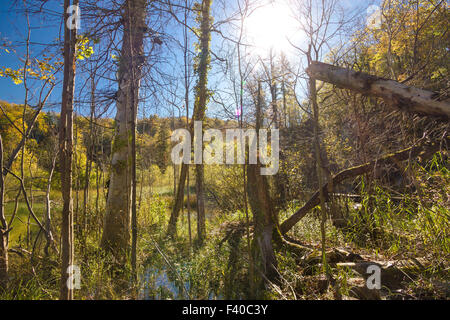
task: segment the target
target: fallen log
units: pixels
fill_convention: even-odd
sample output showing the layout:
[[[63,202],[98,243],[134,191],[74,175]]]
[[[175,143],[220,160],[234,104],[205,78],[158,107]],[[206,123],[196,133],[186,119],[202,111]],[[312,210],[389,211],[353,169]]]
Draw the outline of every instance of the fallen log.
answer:
[[[362,200],[362,196],[360,195],[336,193],[334,193],[333,192],[332,197],[337,198],[341,198],[352,199],[356,201],[356,202],[360,202]],[[392,200],[395,200],[400,201],[404,200],[404,197],[396,197],[394,196],[389,198]]]
[[[381,273],[381,278],[382,286],[394,290],[402,288],[402,283],[411,281],[430,266],[430,263],[424,259],[416,259],[393,261],[380,262],[374,261],[363,261],[351,263],[339,263],[335,265],[339,268],[347,268],[352,269],[361,275],[366,281],[372,274],[372,272],[368,272],[370,266],[379,266]]]
[[[352,278],[347,280],[347,284],[350,297],[359,300],[381,300],[381,297],[380,290],[374,289],[369,289],[367,286],[366,281],[362,278]]]
[[[383,98],[386,103],[391,106],[400,110],[425,115],[450,118],[450,100],[440,101],[436,93],[406,85],[393,80],[385,79],[369,74],[319,62],[313,62],[306,71],[312,78],[333,84],[340,88],[349,89],[367,95]]]
[[[373,170],[377,166],[385,165],[392,162],[396,163],[421,156],[421,157],[426,158],[435,154],[440,149],[439,145],[430,145],[426,146],[418,146],[409,148],[396,153],[387,155],[381,158],[362,165],[345,170],[341,172],[331,179],[334,187],[335,186],[347,179],[359,176]],[[285,234],[292,229],[292,227],[298,223],[308,212],[320,204],[319,191],[317,191],[304,206],[298,210],[290,217],[283,222],[280,227],[281,233]],[[327,202],[330,198],[328,192],[328,182],[322,188],[323,193]]]

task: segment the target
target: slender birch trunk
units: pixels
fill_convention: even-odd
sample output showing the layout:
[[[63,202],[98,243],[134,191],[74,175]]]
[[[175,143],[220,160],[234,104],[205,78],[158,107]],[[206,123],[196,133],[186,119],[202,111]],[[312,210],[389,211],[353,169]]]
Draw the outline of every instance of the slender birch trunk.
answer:
[[[4,179],[3,174],[0,173],[0,289],[6,289],[8,282],[8,225],[5,214],[4,209]],[[0,169],[4,168],[3,167],[3,144],[1,134],[0,137]]]
[[[46,244],[44,250],[45,256],[48,257],[49,253],[49,249],[52,244],[54,241],[53,235],[51,229],[51,202],[50,197],[51,185],[54,172],[56,164],[57,158],[58,153],[56,151],[53,157],[52,162],[52,163],[49,175],[47,182],[46,199],[46,208],[45,223],[45,227],[47,231],[46,238]]]
[[[73,265],[73,255],[74,251],[73,242],[73,212],[72,189],[72,168],[73,146],[73,105],[76,67],[76,57],[75,53],[76,49],[77,33],[76,27],[69,31],[67,24],[70,15],[66,12],[70,5],[70,0],[65,0],[64,3],[64,31],[64,69],[63,92],[61,110],[59,134],[60,165],[61,169],[61,185],[63,202],[61,234],[62,254],[60,297],[61,300],[73,300],[73,289],[68,285],[69,273],[69,267]],[[72,5],[78,5],[79,1],[74,0]]]

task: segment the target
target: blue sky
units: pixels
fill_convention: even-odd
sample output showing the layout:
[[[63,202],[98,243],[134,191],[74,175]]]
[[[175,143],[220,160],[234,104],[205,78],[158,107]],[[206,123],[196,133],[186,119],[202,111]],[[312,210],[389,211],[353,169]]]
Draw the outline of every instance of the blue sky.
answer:
[[[27,22],[24,13],[17,13],[17,8],[12,7],[12,1],[0,1],[0,44],[6,44],[10,53],[5,52],[2,48],[0,52],[0,66],[15,69],[23,67],[23,63],[18,58],[23,58],[25,51],[25,41],[27,37]],[[31,34],[31,42],[33,43],[30,48],[30,57],[38,57],[45,52],[46,46],[40,44],[54,43],[59,35],[59,22],[56,14],[63,11],[62,6],[58,1],[51,1],[46,8],[48,10],[47,15],[32,15],[30,21],[32,27]],[[0,78],[0,100],[16,103],[23,103],[24,95],[24,89],[23,85],[15,85],[10,79],[4,78]],[[30,84],[33,88],[33,83]]]
[[[2,48],[0,51],[0,66],[15,69],[21,68],[23,64],[19,59],[24,56],[25,50],[25,42],[27,31],[27,25],[25,16],[23,12],[23,6],[21,14],[17,12],[17,8],[11,6],[13,1],[0,1],[0,44],[4,45],[6,43],[10,53],[6,53]],[[56,0],[52,0],[45,6],[46,14],[38,15],[31,15],[31,43],[32,41],[30,57],[40,57],[42,53],[46,51],[46,46],[41,44],[56,43],[60,34],[61,20],[63,9],[63,1]],[[15,85],[10,79],[4,78],[0,78],[0,100],[16,103],[23,103],[24,95],[25,91],[23,85]],[[358,8],[362,12],[374,1],[358,0],[340,0],[342,5],[350,11]],[[60,87],[56,87],[49,101],[57,104],[61,98]],[[31,95],[35,94],[38,87],[35,83],[31,82]],[[77,87],[83,84],[84,79],[77,78]],[[180,35],[180,30],[169,30],[169,32]],[[59,111],[59,105],[55,105],[52,110]],[[83,32],[83,24],[80,32]],[[17,1],[21,5],[22,1]],[[181,60],[176,63],[181,64]]]

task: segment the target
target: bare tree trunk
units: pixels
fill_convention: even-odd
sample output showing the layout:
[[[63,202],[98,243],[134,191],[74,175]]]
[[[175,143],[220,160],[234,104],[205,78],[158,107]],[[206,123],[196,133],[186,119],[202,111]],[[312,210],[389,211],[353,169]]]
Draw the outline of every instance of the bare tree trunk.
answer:
[[[248,180],[247,187],[248,199],[252,210],[254,223],[253,256],[256,269],[260,271],[266,279],[273,281],[277,279],[278,275],[277,270],[277,262],[273,245],[273,234],[277,227],[275,210],[270,196],[268,182],[265,176],[260,175],[260,165],[250,164],[247,167],[247,176]],[[258,134],[262,124],[261,113],[262,98],[261,95],[261,86],[258,82],[258,97],[256,105],[256,130]],[[265,281],[260,281],[259,289]]]
[[[60,300],[69,300],[73,299],[73,289],[67,284],[69,276],[68,272],[69,267],[73,265],[73,255],[74,251],[73,242],[73,212],[72,189],[72,168],[73,146],[73,106],[75,79],[76,63],[76,53],[77,31],[75,27],[71,31],[66,25],[70,15],[66,12],[70,5],[70,0],[65,0],[64,3],[64,31],[65,38],[64,41],[64,71],[63,92],[61,110],[59,134],[59,143],[61,175],[61,185],[63,202],[61,234],[62,250],[61,282],[60,291]],[[79,0],[74,0],[72,5],[78,5]]]
[[[44,249],[45,256],[48,257],[49,253],[49,248],[52,244],[54,240],[53,235],[51,229],[51,204],[50,195],[52,179],[53,176],[58,154],[56,150],[54,156],[52,160],[52,163],[49,175],[47,182],[46,199],[46,210],[45,223],[47,232],[46,237],[46,245]]]
[[[199,57],[199,64],[196,71],[199,77],[196,87],[196,94],[194,106],[194,112],[193,117],[194,121],[204,121],[207,101],[208,101],[207,83],[208,77],[208,70],[210,62],[210,51],[211,25],[210,12],[211,0],[203,0],[201,6],[201,28],[200,45],[201,51]],[[198,239],[200,244],[203,242],[206,235],[205,215],[204,180],[204,172],[203,165],[196,165],[196,179],[198,226]],[[189,166],[183,163],[182,165],[178,189],[174,207],[171,214],[167,234],[173,237],[176,233],[178,217],[183,205],[184,199],[184,190],[186,181],[187,173]],[[194,122],[192,121],[190,125],[190,129],[192,142],[194,138],[193,133]]]
[[[33,195],[33,177],[32,170],[31,168],[33,159],[33,155],[31,155],[30,158],[29,166],[30,182],[29,197],[30,201],[30,205],[33,209],[34,200]],[[32,241],[32,234],[30,220],[31,222],[31,216],[29,213],[27,220],[27,243],[30,241]]]
[[[188,54],[188,34],[187,25],[185,25],[184,30],[184,66],[185,96],[186,118],[186,128],[189,129],[189,91],[190,87],[189,78]],[[187,192],[187,211],[189,240],[190,250],[192,249],[192,235],[191,214],[190,191],[190,169],[189,165],[186,165]],[[184,20],[186,24],[187,21],[187,10],[188,4],[187,0],[185,0],[186,9],[184,13],[185,15]],[[181,185],[181,173],[180,176],[180,187]],[[183,171],[183,164],[181,169]],[[184,196],[182,196],[183,200],[184,202]],[[184,183],[183,188],[184,190]]]
[[[204,179],[204,165],[196,165],[195,171],[196,175],[196,182],[197,204],[197,228],[198,240],[200,246],[204,243],[206,236],[206,225],[205,206],[205,202]]]
[[[186,126],[189,130],[189,91],[190,87],[189,78],[190,69],[188,63],[188,33],[187,24],[186,24],[183,31],[184,31],[184,66],[185,96],[186,118]],[[190,251],[192,248],[192,235],[191,214],[190,191],[190,168],[187,164],[186,176],[187,180],[187,201],[188,229],[189,237]],[[186,0],[185,1],[186,8],[184,14],[185,14],[184,19],[185,23],[187,23],[187,13],[188,1]],[[181,175],[180,178],[181,181]]]
[[[75,150],[73,157],[73,169],[72,176],[76,178],[74,182],[75,192],[75,207],[73,215],[74,217],[74,225],[77,229],[77,235],[81,235],[83,231],[83,224],[80,216],[79,209],[79,190],[80,186],[78,176],[79,178],[79,159],[77,151],[78,147],[78,126],[76,121],[74,124],[74,130],[75,132],[73,144],[74,144],[73,150]]]
[[[282,118],[279,109],[277,100],[278,96],[277,87],[277,77],[274,64],[274,57],[272,51],[270,54],[270,71],[266,71],[269,80],[269,84],[271,95],[271,101],[273,116],[273,128],[278,130],[281,126],[281,122]],[[278,208],[283,207],[286,201],[286,180],[283,172],[279,172],[274,176],[275,188],[276,188],[277,198],[275,202]],[[284,158],[283,151],[280,154],[280,161],[283,163]],[[285,112],[285,96],[283,92],[284,114]]]
[[[0,224],[1,222],[0,229],[0,289],[6,289],[8,282],[8,225],[5,214],[4,209],[4,179],[3,174],[0,174]],[[2,138],[0,134],[0,171],[3,167],[3,147]]]
[[[327,209],[325,205],[326,201],[322,187],[323,183],[323,165],[321,155],[321,150],[319,132],[320,132],[319,117],[319,107],[317,101],[317,96],[316,79],[310,76],[309,81],[309,96],[310,102],[312,106],[313,111],[314,131],[314,143],[316,163],[316,169],[318,181],[319,189],[319,193],[321,216],[321,222],[320,227],[321,233],[322,255],[322,265],[327,276],[329,277],[329,271],[327,263],[326,252],[326,234],[325,227],[327,216]],[[308,64],[311,65],[311,48],[308,54]]]
[[[95,105],[95,79],[93,74],[91,74],[91,103],[89,125],[89,142],[86,159],[85,170],[85,178],[83,194],[83,229],[86,234],[88,233],[88,227],[90,224],[88,217],[89,195],[90,180],[92,168],[93,155],[94,151],[94,127]],[[83,241],[86,241],[86,236],[83,236]]]
[[[443,101],[439,101],[437,94],[394,81],[381,78],[371,75],[319,62],[312,62],[307,71],[309,75],[315,79],[331,83],[341,88],[349,89],[360,93],[383,98],[387,104],[400,110],[421,114],[446,118],[450,118],[450,102],[447,100]]]
[[[134,58],[133,47],[134,42],[130,42],[130,52],[132,69],[131,74],[131,102],[132,110],[131,115],[132,119],[131,128],[131,184],[132,188],[131,192],[132,196],[131,203],[131,229],[132,233],[131,244],[131,260],[132,276],[135,281],[137,281],[137,238],[138,234],[137,225],[137,178],[136,169],[137,161],[136,138],[137,116],[139,94],[137,85],[135,87],[136,79]],[[139,52],[143,54],[143,36],[142,39],[142,47]],[[129,33],[132,34],[133,27],[131,27]],[[137,91],[137,95],[133,94]],[[145,23],[145,16],[144,21]]]
[[[125,265],[130,247],[130,232],[132,201],[135,196],[132,192],[134,170],[133,169],[133,158],[129,141],[133,139],[133,129],[136,121],[140,82],[142,67],[145,61],[143,49],[143,41],[146,28],[145,20],[147,4],[145,0],[127,0],[124,7],[124,13],[122,19],[124,29],[119,71],[119,87],[117,98],[116,130],[112,156],[112,171],[106,209],[105,221],[101,245],[104,250],[112,254],[119,265]]]
[[[177,183],[177,168],[176,164],[173,164],[173,196],[175,197],[177,193],[176,187]]]
[[[96,197],[95,202],[96,212],[96,216],[100,215],[99,214],[99,207],[100,189],[100,175],[99,164],[97,161],[96,166]]]
[[[184,201],[184,192],[186,183],[186,179],[188,179],[188,217],[190,244],[192,244],[190,216],[189,187],[189,165],[184,163],[181,164],[180,176],[178,184],[178,188],[176,188],[175,202],[171,214],[168,226],[167,235],[172,237],[176,235],[177,231],[177,224],[180,212],[182,209]],[[190,123],[189,118],[189,88],[190,90],[189,81],[188,50],[188,37],[187,22],[188,2],[185,0],[185,6],[184,21],[185,25],[184,30],[184,60],[185,94],[186,116],[186,126],[188,131],[189,129],[191,136],[191,146],[193,141],[193,123]],[[197,106],[194,104],[194,113],[195,115]]]
[[[103,225],[103,216],[99,209],[100,199],[100,184],[102,183],[102,190],[104,187],[104,182],[103,184],[102,181],[103,174],[103,170],[100,170],[100,165],[103,169],[103,142],[98,142],[101,143],[101,155],[102,156],[97,159],[96,170],[97,175],[96,184],[96,213],[97,221],[98,225],[97,226],[98,238],[99,240],[101,236],[101,232]],[[100,128],[100,138],[102,141],[103,133],[103,129]]]
[[[192,247],[192,233],[191,216],[191,212],[190,193],[190,175],[189,168],[188,166],[187,175],[187,210],[188,226],[189,240],[190,250]]]
[[[189,167],[188,165],[183,163],[181,166],[181,170],[178,188],[177,189],[177,194],[175,199],[175,203],[172,211],[171,216],[169,221],[167,234],[170,236],[175,236],[177,232],[177,223],[179,216],[179,214],[182,208],[184,200],[184,193],[185,185]]]
[[[255,265],[254,256],[252,252],[252,244],[250,232],[251,225],[249,216],[248,183],[248,167],[244,162],[242,169],[244,200],[245,226],[246,240],[248,260],[249,299],[256,296],[255,285]],[[242,61],[241,46],[243,38],[245,21],[248,14],[249,7],[249,3],[245,1],[245,6],[240,8],[240,31],[238,40],[236,44],[238,65],[239,79],[240,84],[239,85],[240,93],[239,100],[236,100],[237,104],[237,111],[240,130],[243,129],[244,110],[243,109],[244,79],[245,75],[242,69]],[[241,136],[240,144],[243,152],[245,148],[244,140]],[[260,96],[260,85],[258,82],[258,99]],[[230,257],[230,261],[233,262],[234,251]],[[261,104],[257,101],[257,107]]]
[[[254,224],[255,228],[254,233],[253,253],[256,269],[262,272],[267,279],[271,281],[275,280],[278,275],[276,270],[277,266],[277,262],[273,245],[273,234],[276,227],[275,213],[268,189],[268,183],[265,176],[260,175],[260,167],[257,165],[247,165],[248,187],[248,197],[250,205],[252,209]]]
[[[282,86],[281,91],[282,89],[283,104],[284,122],[284,127],[285,129],[288,127],[288,123],[287,106],[287,100],[286,85],[284,77],[284,75],[283,74],[282,84],[281,84]]]
[[[201,7],[202,11],[201,16],[201,23],[200,27],[201,31],[200,44],[201,49],[199,63],[197,72],[199,76],[198,82],[196,88],[196,95],[194,113],[194,119],[197,121],[204,121],[207,103],[209,94],[207,89],[208,75],[210,60],[211,21],[210,14],[211,0],[203,0]],[[198,218],[197,220],[198,226],[198,240],[200,245],[202,245],[206,237],[205,197],[204,186],[204,168],[203,164],[196,164],[196,171],[197,207]]]

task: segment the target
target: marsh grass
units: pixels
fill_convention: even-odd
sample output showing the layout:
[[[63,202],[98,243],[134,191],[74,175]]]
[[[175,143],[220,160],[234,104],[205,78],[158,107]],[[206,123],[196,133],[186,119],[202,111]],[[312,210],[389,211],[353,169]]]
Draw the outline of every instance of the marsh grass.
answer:
[[[119,287],[109,268],[113,258],[105,256],[99,246],[105,202],[103,188],[100,193],[98,212],[95,200],[96,190],[92,189],[87,213],[89,217],[88,232],[76,237],[75,255],[76,263],[81,269],[81,290],[75,290],[75,299],[245,299],[250,296],[248,277],[248,259],[245,235],[232,242],[228,236],[231,226],[245,222],[245,214],[240,210],[234,210],[235,202],[227,210],[218,206],[217,200],[209,194],[207,222],[208,239],[202,247],[197,246],[195,241],[197,229],[195,188],[191,184],[191,222],[193,241],[192,248],[188,242],[187,197],[178,224],[178,233],[175,239],[166,238],[166,230],[173,201],[173,176],[170,169],[163,175],[157,172],[152,185],[144,184],[141,194],[138,186],[138,223],[139,227],[138,248],[138,281],[134,282],[127,267],[121,273],[126,284]],[[423,167],[415,167],[417,184],[422,192],[405,193],[400,201],[386,188],[381,185],[373,184],[370,194],[363,189],[361,202],[337,202],[337,209],[341,211],[346,221],[345,226],[336,227],[329,218],[326,224],[326,248],[339,248],[380,259],[405,259],[415,257],[425,257],[432,262],[432,267],[423,272],[408,288],[411,295],[432,296],[433,281],[448,282],[449,240],[449,220],[448,199],[450,179],[447,164],[438,157]],[[43,238],[38,244],[34,261],[27,255],[11,254],[11,273],[10,290],[0,293],[0,299],[58,299],[60,270],[58,255],[52,251],[49,257],[43,257]],[[333,299],[332,289],[322,292],[318,286],[322,271],[320,267],[311,268],[307,276],[298,263],[298,257],[288,252],[277,252],[278,267],[281,283],[277,286],[269,286],[262,297],[266,299]],[[290,235],[315,248],[313,254],[320,253],[320,220],[314,209],[291,230]],[[241,186],[232,178],[240,173],[229,167],[220,180],[208,185],[223,202]],[[20,201],[10,244],[27,248],[25,241],[28,213],[25,203]],[[338,284],[340,295],[349,296],[350,280],[358,276],[349,269],[333,268],[332,273]],[[52,192],[53,229],[58,243],[60,216],[60,193]],[[293,200],[279,216],[281,222],[293,213],[304,203]],[[39,217],[43,217],[42,194],[35,193],[34,209]],[[78,218],[82,213],[83,192],[78,190]],[[9,197],[6,207],[7,217],[11,214],[14,204]],[[218,177],[217,168],[209,168],[206,177]],[[31,224],[31,230],[36,236],[37,226]],[[435,185],[441,185],[443,189],[435,190]]]

